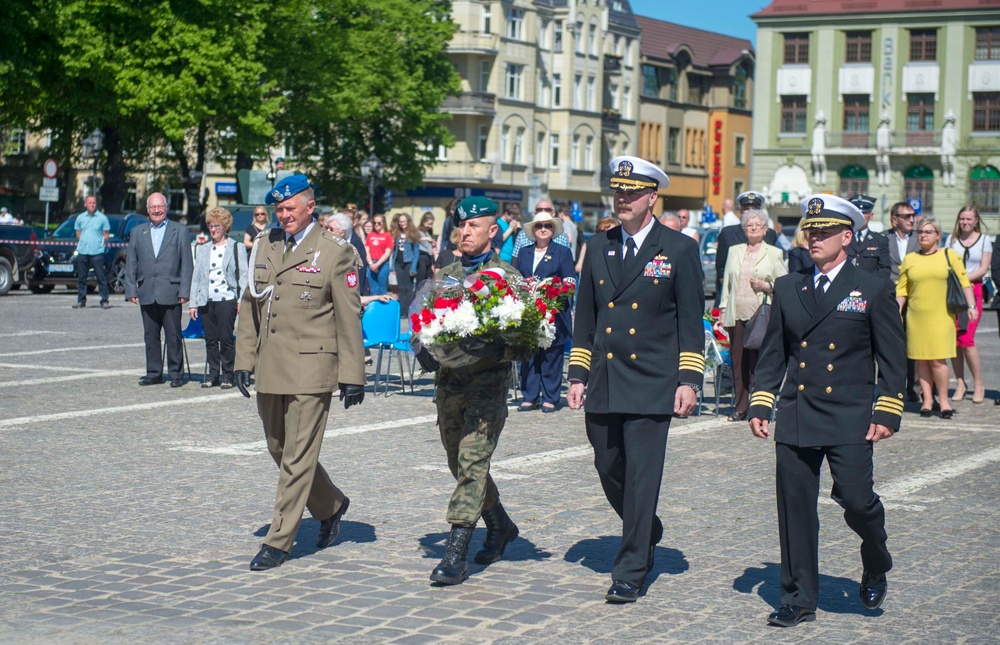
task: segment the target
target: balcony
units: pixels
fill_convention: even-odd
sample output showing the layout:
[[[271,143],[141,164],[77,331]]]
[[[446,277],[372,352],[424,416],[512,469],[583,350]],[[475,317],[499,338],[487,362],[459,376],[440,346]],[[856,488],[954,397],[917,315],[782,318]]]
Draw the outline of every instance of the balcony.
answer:
[[[499,34],[489,34],[477,32],[463,32],[455,33],[448,45],[448,53],[465,53],[495,55],[499,53]]]
[[[440,161],[433,166],[425,173],[425,178],[430,181],[461,181],[465,182],[474,181],[493,181],[494,165],[488,162],[460,161]]]
[[[827,131],[827,148],[866,149],[874,149],[876,146],[876,136],[874,132],[856,131]]]
[[[925,131],[907,131],[890,131],[889,136],[888,152],[899,154],[940,154],[942,135],[941,130]],[[826,136],[826,148],[828,152],[837,152],[855,154],[875,154],[877,147],[877,133],[873,132],[841,131],[827,131]]]
[[[901,131],[892,133],[892,140],[896,146],[901,144],[907,147],[938,148],[941,146],[941,130],[934,130],[932,131]]]
[[[616,76],[621,75],[622,65],[622,58],[618,56],[607,54],[604,55],[604,71],[605,75]]]
[[[464,92],[456,96],[448,96],[443,103],[441,109],[446,112],[459,115],[476,115],[491,116],[496,114],[495,104],[496,100],[496,95],[491,93],[481,92]]]
[[[619,112],[612,110],[605,110],[602,114],[602,131],[607,132],[618,132],[620,128],[621,115]]]

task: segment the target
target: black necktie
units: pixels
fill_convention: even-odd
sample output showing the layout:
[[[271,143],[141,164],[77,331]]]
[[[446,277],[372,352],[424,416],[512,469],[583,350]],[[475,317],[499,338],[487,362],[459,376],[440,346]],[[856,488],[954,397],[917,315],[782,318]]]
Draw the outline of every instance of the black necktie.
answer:
[[[825,275],[820,274],[819,278],[814,293],[817,305],[822,299],[825,294],[826,289],[826,285],[830,282],[829,278]]]
[[[624,265],[627,269],[635,256],[636,251],[636,247],[634,238],[630,237],[626,241],[625,248],[625,252]]]

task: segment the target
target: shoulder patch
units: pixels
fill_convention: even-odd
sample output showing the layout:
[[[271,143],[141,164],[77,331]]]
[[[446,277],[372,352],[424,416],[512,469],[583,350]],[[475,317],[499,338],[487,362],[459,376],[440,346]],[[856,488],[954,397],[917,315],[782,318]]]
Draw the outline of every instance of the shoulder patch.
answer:
[[[337,243],[339,246],[343,246],[347,244],[347,241],[340,237],[333,234],[328,231],[323,231],[321,238]]]

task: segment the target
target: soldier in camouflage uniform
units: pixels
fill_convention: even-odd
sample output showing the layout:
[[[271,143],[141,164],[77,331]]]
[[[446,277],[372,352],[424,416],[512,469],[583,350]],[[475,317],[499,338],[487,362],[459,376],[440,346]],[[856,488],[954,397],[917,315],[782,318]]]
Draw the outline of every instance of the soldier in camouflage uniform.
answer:
[[[490,343],[470,339],[459,344],[463,351],[479,358],[476,363],[462,368],[440,367],[424,348],[417,355],[425,370],[436,371],[436,398],[441,439],[447,454],[449,468],[458,483],[449,503],[446,519],[452,526],[443,559],[430,576],[432,581],[446,585],[461,584],[468,576],[466,559],[469,542],[481,514],[487,524],[487,537],[474,559],[477,563],[487,565],[500,559],[507,545],[517,537],[518,529],[500,504],[498,490],[489,473],[490,461],[507,416],[508,378],[511,360],[510,349],[500,342]],[[453,217],[461,236],[459,244],[463,254],[461,260],[442,268],[434,276],[437,281],[451,276],[462,280],[470,274],[489,268],[501,268],[509,274],[517,274],[516,269],[502,260],[492,251],[490,242],[498,227],[496,223],[497,203],[483,197],[469,197],[459,204]]]

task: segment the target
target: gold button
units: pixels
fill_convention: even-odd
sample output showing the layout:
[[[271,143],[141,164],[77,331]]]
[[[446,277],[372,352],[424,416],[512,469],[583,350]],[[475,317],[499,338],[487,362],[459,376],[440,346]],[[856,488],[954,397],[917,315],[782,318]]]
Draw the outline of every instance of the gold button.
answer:
[[[609,302],[608,305],[608,307],[613,309],[614,308],[614,304],[613,302]]]
[[[829,371],[833,371],[834,368],[832,364],[828,364],[827,369]]]
[[[613,358],[613,353],[609,352],[607,355],[608,360]]]
[[[804,362],[800,362],[799,364],[799,368],[805,368],[806,364]]]
[[[835,348],[836,347],[834,343],[830,343],[829,346],[829,348],[830,350],[834,350]]]
[[[634,360],[638,357],[634,353],[630,355],[630,357],[633,361]]]
[[[634,328],[631,328],[629,331],[630,335],[634,335],[636,332]]]
[[[829,394],[830,393],[832,393],[832,387],[830,387],[828,386],[825,391]]]
[[[599,279],[599,284],[603,285],[604,284],[604,280],[602,278],[600,281]]]
[[[799,392],[804,390],[804,385],[800,384],[798,387]]]
[[[658,279],[654,279],[654,284],[658,284],[659,283]]]
[[[807,347],[807,343],[806,341],[802,341],[801,343],[801,347],[803,348]]]
[[[633,309],[637,309],[638,306],[637,303],[633,303],[632,306]]]
[[[606,333],[610,334],[612,332],[612,328],[611,327],[607,327],[606,329]]]

